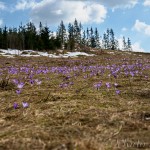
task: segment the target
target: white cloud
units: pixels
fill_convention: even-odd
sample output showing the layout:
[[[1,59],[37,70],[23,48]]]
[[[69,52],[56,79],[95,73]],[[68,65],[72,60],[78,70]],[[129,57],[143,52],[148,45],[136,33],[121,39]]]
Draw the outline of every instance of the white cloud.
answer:
[[[0,2],[0,10],[2,10],[6,9],[6,7],[4,3],[2,2]]]
[[[107,5],[113,9],[120,8],[133,8],[138,2],[138,0],[99,0],[99,2],[101,2]]]
[[[23,10],[27,9],[34,8],[34,7],[36,4],[35,0],[22,0],[18,1],[15,7],[15,10]]]
[[[75,18],[83,23],[91,23],[95,22],[96,23],[100,23],[104,22],[105,18],[106,18],[107,12],[106,8],[102,5],[95,2],[85,1],[70,1],[60,0],[58,4],[58,1],[56,0],[42,0],[41,2],[37,2],[32,6],[31,13],[31,20],[36,23],[39,23],[40,21],[44,23],[51,24],[58,24],[62,19],[65,23],[72,22],[73,22]]]
[[[119,44],[119,49],[122,50],[123,48],[123,42],[121,41],[123,41],[121,37],[122,37],[121,35],[120,38],[117,39]]]
[[[145,0],[143,4],[145,6],[150,6],[150,0]]]
[[[1,18],[0,20],[0,26],[4,25],[3,24],[3,20]]]
[[[136,52],[144,52],[144,50],[141,46],[139,42],[134,42],[136,43],[132,44],[132,50]]]
[[[135,25],[134,23],[133,29],[139,32],[141,32],[145,34],[146,35],[150,36],[150,25],[149,25],[144,22],[142,22],[138,20],[136,20]]]
[[[16,5],[15,7],[15,11],[20,10],[30,9],[30,18],[34,23],[39,24],[40,21],[44,23],[51,24],[58,24],[62,19],[65,23],[72,22],[73,22],[75,18],[83,23],[100,23],[104,22],[105,19],[107,14],[107,10],[106,7],[112,8],[114,10],[118,8],[131,8],[135,6],[137,4],[138,0],[110,0],[61,0],[51,0],[40,0],[42,1],[36,0],[19,0]]]

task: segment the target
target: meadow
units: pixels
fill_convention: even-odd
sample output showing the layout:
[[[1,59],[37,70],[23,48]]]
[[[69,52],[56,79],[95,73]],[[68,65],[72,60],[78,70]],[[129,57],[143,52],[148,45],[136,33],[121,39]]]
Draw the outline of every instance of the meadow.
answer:
[[[132,149],[150,149],[150,54],[125,52],[121,52],[117,51],[113,52],[103,51],[105,52],[94,52],[95,56],[85,57],[87,56],[81,56],[74,58],[49,58],[44,56],[38,57],[25,57],[17,56],[11,59],[0,55],[0,150],[14,150],[48,150],[93,150]]]

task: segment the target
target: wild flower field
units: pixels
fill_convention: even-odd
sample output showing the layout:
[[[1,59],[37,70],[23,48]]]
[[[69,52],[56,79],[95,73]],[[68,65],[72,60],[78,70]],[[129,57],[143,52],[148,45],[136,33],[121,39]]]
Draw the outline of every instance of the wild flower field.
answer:
[[[115,54],[105,53],[95,56],[89,57],[81,56],[77,58],[61,58],[35,57],[26,58],[17,56],[13,58],[0,57],[0,150],[14,150],[40,150],[44,149],[53,150],[94,150],[131,149],[135,149],[142,148],[146,149],[150,148],[150,54],[126,53],[115,53]]]

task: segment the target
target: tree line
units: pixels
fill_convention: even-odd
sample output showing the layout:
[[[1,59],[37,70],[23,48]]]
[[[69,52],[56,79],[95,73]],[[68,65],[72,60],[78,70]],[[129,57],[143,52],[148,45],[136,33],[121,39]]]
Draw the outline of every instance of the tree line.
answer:
[[[18,28],[14,27],[13,28],[9,27],[10,28],[6,27],[0,28],[0,48],[3,49],[18,49],[22,50],[26,49],[41,50],[47,50],[45,51],[60,49],[74,50],[79,48],[82,49],[91,48],[104,49],[108,49],[115,50],[119,49],[119,43],[115,36],[113,29],[107,29],[101,37],[97,28],[93,29],[92,27],[85,30],[83,28],[82,24],[80,23],[75,19],[74,23],[69,23],[67,28],[67,30],[65,25],[62,20],[58,26],[55,36],[54,34],[49,28],[46,24],[44,27],[40,21],[38,29],[34,24],[35,23],[30,22],[25,25],[21,24]],[[123,46],[123,50],[127,50],[131,51],[132,49],[131,41],[128,37],[126,41],[125,37],[124,36],[122,40]]]

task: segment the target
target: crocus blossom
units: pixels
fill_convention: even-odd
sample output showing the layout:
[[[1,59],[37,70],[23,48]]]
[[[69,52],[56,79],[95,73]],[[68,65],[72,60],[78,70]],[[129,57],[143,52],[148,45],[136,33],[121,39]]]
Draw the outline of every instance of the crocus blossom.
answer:
[[[13,105],[14,109],[17,109],[19,105],[17,105],[19,104],[15,102]]]
[[[24,84],[23,82],[20,83],[16,86],[20,89],[23,88]]]
[[[29,107],[29,104],[26,102],[22,102],[23,107],[25,108]]]

